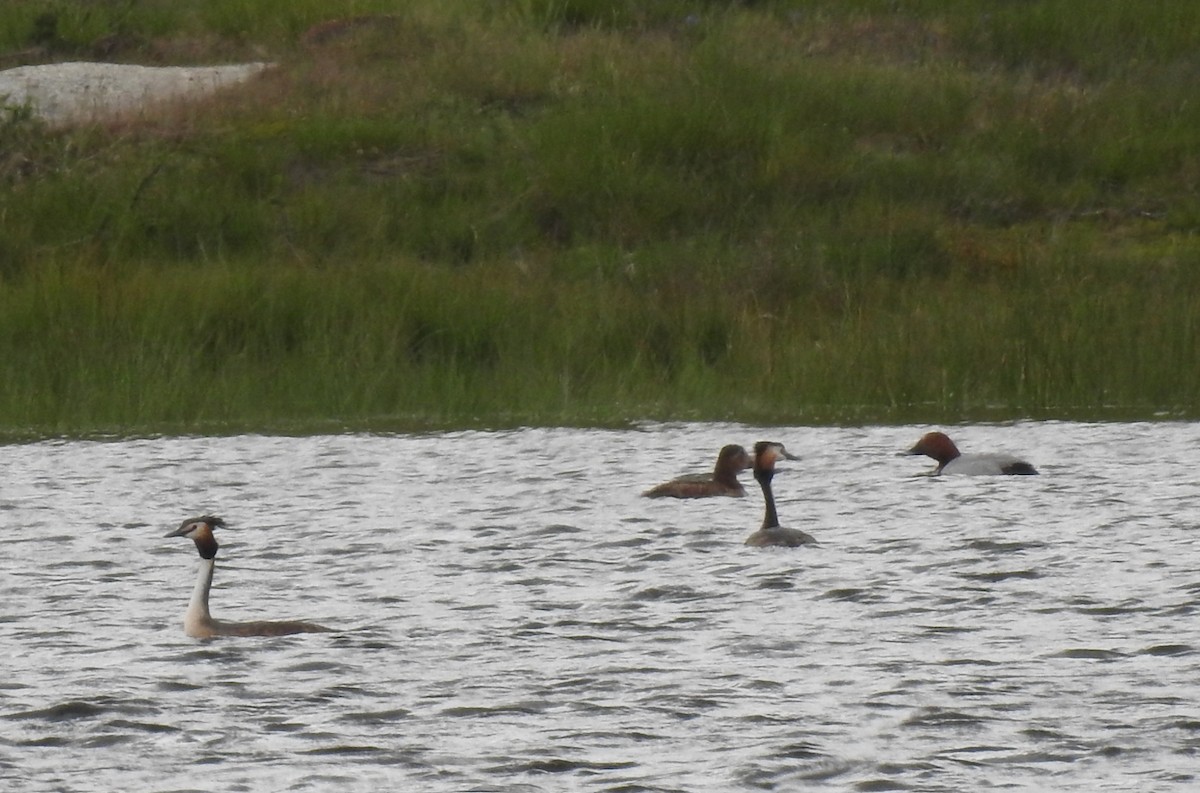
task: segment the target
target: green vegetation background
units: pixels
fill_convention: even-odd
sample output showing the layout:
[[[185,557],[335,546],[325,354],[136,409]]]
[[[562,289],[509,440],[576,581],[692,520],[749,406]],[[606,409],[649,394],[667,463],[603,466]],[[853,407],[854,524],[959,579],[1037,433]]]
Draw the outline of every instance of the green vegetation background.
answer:
[[[9,435],[611,424],[648,419],[825,422],[1200,416],[1200,4],[1181,2],[834,0],[362,0],[337,4],[316,0],[15,0],[0,7],[0,65],[91,58],[164,65],[272,60],[273,71],[210,100],[68,129],[47,129],[13,106],[0,119],[0,433]]]

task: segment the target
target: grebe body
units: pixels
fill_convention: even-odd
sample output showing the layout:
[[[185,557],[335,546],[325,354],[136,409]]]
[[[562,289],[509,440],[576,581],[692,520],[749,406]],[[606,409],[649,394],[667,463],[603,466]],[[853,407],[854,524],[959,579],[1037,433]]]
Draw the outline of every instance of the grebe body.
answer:
[[[753,459],[742,446],[734,444],[724,446],[720,451],[713,472],[709,474],[694,474],[681,476],[659,485],[645,492],[643,496],[653,498],[669,497],[678,498],[699,498],[723,496],[728,497],[743,497],[746,491],[737,478],[739,472],[752,466]]]
[[[208,602],[215,566],[215,559],[219,546],[214,534],[214,528],[224,528],[226,524],[222,519],[214,516],[204,516],[185,520],[178,529],[165,536],[170,537],[181,536],[193,540],[200,558],[197,578],[184,619],[185,635],[196,638],[208,638],[230,636],[280,636],[300,633],[327,632],[331,629],[313,623],[300,621],[268,621],[234,622],[214,619],[211,615]]]
[[[781,443],[764,441],[756,443],[753,466],[755,479],[759,482],[765,501],[763,525],[759,530],[751,534],[745,541],[746,545],[756,547],[797,547],[817,544],[816,540],[810,535],[798,529],[791,529],[780,526],[773,494],[772,485],[775,464],[780,459],[794,460],[799,458],[788,453]]]
[[[962,454],[952,440],[945,433],[934,431],[926,434],[911,448],[903,455],[925,455],[937,461],[938,465],[930,474],[935,476],[944,474],[965,475],[1037,475],[1038,471],[1032,464],[1018,457],[1004,454]]]

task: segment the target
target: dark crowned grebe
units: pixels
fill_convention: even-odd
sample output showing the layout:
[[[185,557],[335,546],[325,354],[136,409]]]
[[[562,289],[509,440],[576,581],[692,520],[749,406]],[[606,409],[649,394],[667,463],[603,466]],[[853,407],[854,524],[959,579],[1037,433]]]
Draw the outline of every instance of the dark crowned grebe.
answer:
[[[752,466],[753,462],[752,458],[741,445],[725,445],[720,451],[713,472],[709,474],[692,474],[679,477],[657,486],[642,494],[646,497],[702,498],[717,496],[740,497],[745,496],[745,490],[737,478],[739,472]]]
[[[747,538],[744,544],[757,547],[773,546],[794,547],[816,544],[816,540],[810,535],[800,530],[780,527],[771,485],[775,464],[780,459],[795,460],[799,458],[787,452],[782,443],[761,441],[755,444],[754,466],[754,478],[760,483],[765,502],[765,511],[762,527]]]
[[[226,524],[222,519],[214,516],[204,516],[184,520],[178,529],[165,536],[170,537],[181,536],[193,540],[200,557],[198,576],[184,619],[185,634],[197,638],[206,638],[230,636],[277,636],[313,632],[327,632],[331,629],[308,622],[294,621],[274,621],[230,622],[213,619],[210,614],[208,603],[217,552],[219,547],[214,535],[214,528],[224,528]]]
[[[965,475],[1037,475],[1038,471],[1028,462],[1017,457],[1003,454],[961,454],[952,440],[944,433],[935,431],[927,433],[910,449],[902,455],[926,455],[939,463],[930,475],[952,474]]]

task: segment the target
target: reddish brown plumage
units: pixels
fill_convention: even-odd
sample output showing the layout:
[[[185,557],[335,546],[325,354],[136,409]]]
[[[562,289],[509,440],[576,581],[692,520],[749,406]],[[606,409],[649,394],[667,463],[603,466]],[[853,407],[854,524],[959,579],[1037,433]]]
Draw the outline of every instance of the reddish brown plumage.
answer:
[[[947,435],[938,431],[925,433],[907,453],[911,455],[925,455],[935,460],[942,466],[961,455],[957,447]]]
[[[754,460],[741,445],[731,444],[723,447],[719,453],[713,472],[709,474],[694,474],[681,476],[646,491],[643,495],[647,497],[699,498],[720,496],[741,497],[745,495],[745,490],[737,478],[739,472],[752,466]]]

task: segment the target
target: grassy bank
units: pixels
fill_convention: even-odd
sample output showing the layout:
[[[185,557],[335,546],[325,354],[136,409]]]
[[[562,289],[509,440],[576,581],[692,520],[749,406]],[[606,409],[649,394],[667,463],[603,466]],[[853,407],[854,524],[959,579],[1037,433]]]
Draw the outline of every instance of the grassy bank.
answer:
[[[104,49],[112,59],[169,64],[269,58],[281,65],[259,80],[206,102],[69,130],[46,130],[16,109],[0,125],[0,426],[10,434],[602,423],[671,418],[764,421],[946,421],[987,418],[1200,415],[1200,239],[1200,108],[1191,97],[1200,65],[1200,9],[1173,2],[1098,5],[1081,0],[1018,3],[597,1],[354,2],[352,23],[311,28],[329,17],[325,2],[59,3],[11,4],[0,11],[0,49],[28,57],[76,59]]]

